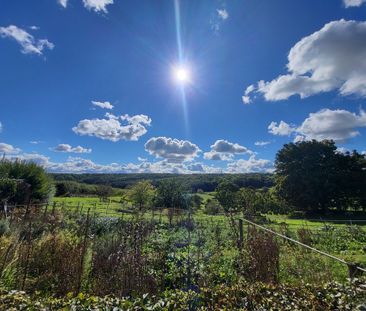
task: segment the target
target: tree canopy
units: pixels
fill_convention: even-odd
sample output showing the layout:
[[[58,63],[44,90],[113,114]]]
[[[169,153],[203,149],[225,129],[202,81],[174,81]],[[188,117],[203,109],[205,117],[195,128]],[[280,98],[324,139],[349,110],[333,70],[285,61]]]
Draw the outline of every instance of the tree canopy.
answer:
[[[27,162],[18,160],[12,161],[5,159],[0,160],[0,200],[12,204],[23,204],[28,202],[26,201],[39,202],[46,201],[53,192],[54,188],[51,178],[42,167],[32,162]]]
[[[366,160],[364,156],[354,151],[350,153],[342,153],[338,151],[333,141],[326,140],[321,142],[313,140],[301,142],[285,144],[283,148],[277,153],[275,164],[275,187],[277,195],[295,209],[307,212],[319,211],[323,211],[331,209],[354,209],[365,207],[366,197]]]

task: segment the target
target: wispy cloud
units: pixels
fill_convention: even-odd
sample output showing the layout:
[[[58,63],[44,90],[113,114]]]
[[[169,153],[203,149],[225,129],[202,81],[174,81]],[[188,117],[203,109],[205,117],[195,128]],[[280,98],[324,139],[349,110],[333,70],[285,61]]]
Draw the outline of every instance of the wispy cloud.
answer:
[[[103,102],[97,101],[92,101],[92,104],[95,106],[99,107],[103,109],[110,109],[110,110],[114,108],[114,107],[111,103],[107,101]]]
[[[107,13],[107,6],[114,3],[114,1],[112,0],[83,0],[84,5],[86,9],[92,10],[96,12],[100,12]]]
[[[21,47],[21,52],[25,54],[33,54],[42,55],[45,48],[52,50],[54,48],[54,44],[50,42],[46,39],[36,39],[30,34],[24,30],[14,25],[11,25],[7,27],[0,27],[0,36],[4,38],[10,38],[16,41]]]
[[[56,152],[73,153],[91,153],[92,151],[92,149],[79,146],[73,147],[71,145],[67,144],[59,144],[59,145],[50,149]]]
[[[271,144],[271,142],[269,141],[257,141],[253,144],[255,144],[255,146],[265,146]]]
[[[68,4],[68,0],[57,0],[57,1],[62,7],[66,8]]]
[[[215,10],[215,12],[212,16],[210,20],[211,27],[214,32],[217,33],[218,33],[222,25],[225,21],[229,19],[229,14],[223,3],[223,7],[220,8]]]
[[[366,3],[366,0],[343,0],[343,2],[346,8],[353,7],[358,7],[365,3]]]

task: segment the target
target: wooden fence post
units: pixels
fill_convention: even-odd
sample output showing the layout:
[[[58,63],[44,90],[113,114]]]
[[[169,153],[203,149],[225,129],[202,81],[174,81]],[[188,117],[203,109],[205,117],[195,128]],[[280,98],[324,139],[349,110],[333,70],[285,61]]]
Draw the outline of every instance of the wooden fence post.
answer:
[[[243,220],[241,219],[239,219],[239,248],[242,249],[243,245]]]
[[[79,270],[78,275],[78,286],[77,290],[75,294],[77,294],[80,292],[82,283],[82,279],[84,267],[85,258],[87,249],[88,237],[89,233],[90,217],[90,207],[87,212],[87,215],[85,227],[83,242],[81,251],[80,262]]]

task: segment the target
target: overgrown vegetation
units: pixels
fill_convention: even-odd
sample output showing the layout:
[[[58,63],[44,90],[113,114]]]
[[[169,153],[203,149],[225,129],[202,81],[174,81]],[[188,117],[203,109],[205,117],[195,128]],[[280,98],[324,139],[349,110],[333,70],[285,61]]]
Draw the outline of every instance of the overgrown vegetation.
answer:
[[[0,203],[5,204],[24,204],[30,202],[46,202],[54,193],[54,186],[51,178],[42,167],[31,162],[19,161],[21,160],[11,161],[4,158],[0,161]]]
[[[66,198],[79,193],[86,204],[80,204],[72,197],[70,203],[36,204],[45,201],[52,191],[52,183],[43,169],[36,165],[23,162],[1,161],[0,189],[3,202],[7,204],[0,220],[0,309],[21,308],[31,310],[70,308],[74,310],[105,309],[116,307],[123,309],[148,310],[355,310],[366,301],[365,276],[355,266],[366,267],[366,233],[361,223],[335,224],[300,225],[292,227],[274,220],[281,214],[303,217],[304,213],[354,212],[365,210],[366,158],[358,153],[342,154],[337,152],[333,143],[312,141],[286,145],[277,155],[274,187],[271,175],[223,176],[162,176],[147,180],[139,180],[125,190],[112,188],[112,181],[119,178],[102,175],[94,180],[95,184],[80,184],[95,176],[81,175],[72,181],[56,181],[57,193]],[[349,262],[348,266],[249,224],[243,224],[243,219],[259,223],[283,236],[288,237]],[[205,182],[216,185],[214,193],[203,192]],[[98,183],[104,178],[109,179],[107,184]],[[27,207],[10,205],[21,202]],[[29,191],[24,191],[25,180]]]

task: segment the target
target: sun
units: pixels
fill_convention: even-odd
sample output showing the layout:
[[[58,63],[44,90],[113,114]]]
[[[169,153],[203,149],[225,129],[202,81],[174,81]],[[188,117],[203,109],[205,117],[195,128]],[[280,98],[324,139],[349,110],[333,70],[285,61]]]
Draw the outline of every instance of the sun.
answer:
[[[185,84],[189,82],[190,82],[190,72],[188,68],[184,66],[177,66],[179,67],[175,67],[173,71],[174,80],[180,84]]]

